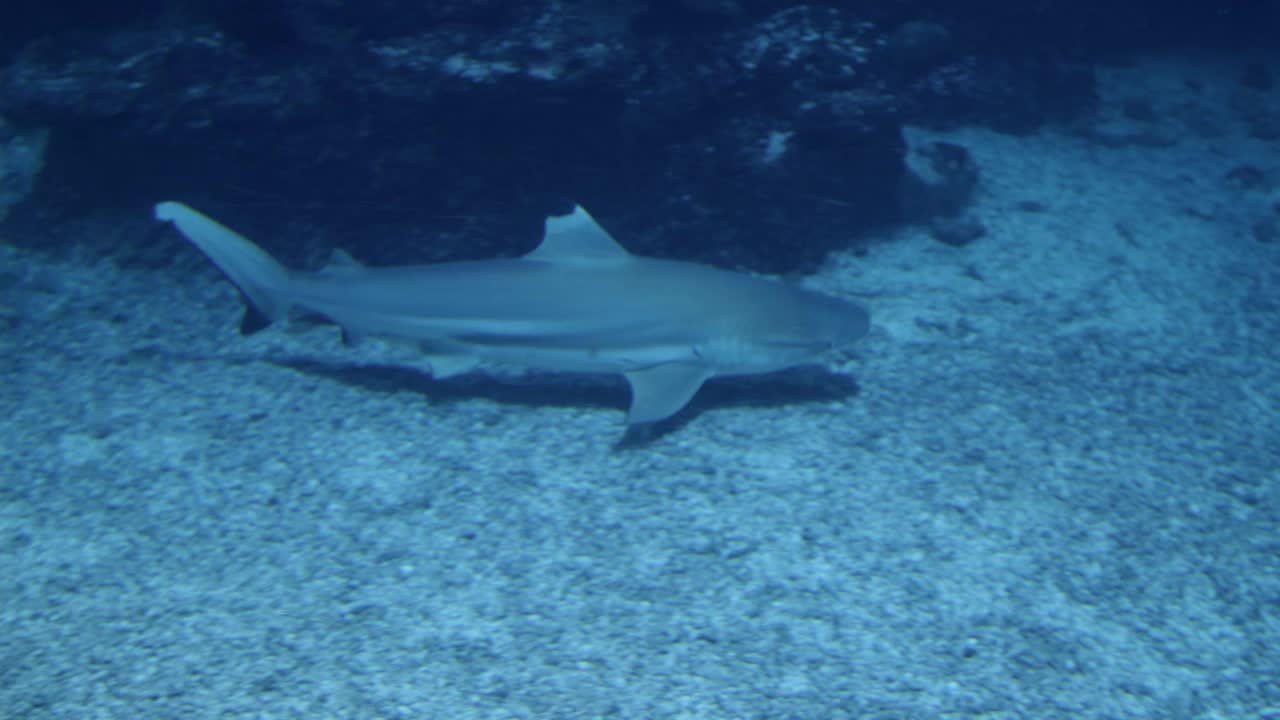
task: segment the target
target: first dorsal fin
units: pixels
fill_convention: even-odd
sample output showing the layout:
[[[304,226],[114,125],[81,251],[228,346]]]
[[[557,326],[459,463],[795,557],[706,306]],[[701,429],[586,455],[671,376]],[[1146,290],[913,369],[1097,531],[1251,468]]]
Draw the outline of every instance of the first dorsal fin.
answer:
[[[548,217],[545,224],[544,238],[539,246],[525,257],[550,262],[610,262],[628,259],[632,256],[621,246],[580,206],[575,206],[574,211],[568,215]]]

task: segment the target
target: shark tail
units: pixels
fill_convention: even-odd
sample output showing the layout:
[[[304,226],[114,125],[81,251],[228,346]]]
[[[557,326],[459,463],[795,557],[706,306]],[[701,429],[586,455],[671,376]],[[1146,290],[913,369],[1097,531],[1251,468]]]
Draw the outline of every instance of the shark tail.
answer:
[[[284,317],[291,304],[289,297],[290,271],[248,239],[185,205],[175,202],[162,202],[155,206],[154,212],[156,220],[172,222],[183,235],[205,253],[227,276],[248,299],[248,307],[241,325],[241,332],[245,334],[255,332]]]

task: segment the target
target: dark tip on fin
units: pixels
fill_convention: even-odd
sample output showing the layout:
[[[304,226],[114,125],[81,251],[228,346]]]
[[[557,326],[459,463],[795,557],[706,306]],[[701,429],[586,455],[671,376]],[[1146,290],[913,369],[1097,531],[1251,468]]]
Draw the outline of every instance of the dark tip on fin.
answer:
[[[270,325],[270,321],[266,316],[251,305],[247,305],[241,320],[239,330],[240,334],[245,336],[255,334]]]
[[[243,336],[252,335],[268,327],[272,321],[254,305],[247,295],[240,290],[239,294],[244,306],[244,310],[239,327],[239,333]]]
[[[352,348],[358,346],[362,341],[364,337],[362,334],[353,332],[345,328],[341,328],[341,342],[344,347]]]

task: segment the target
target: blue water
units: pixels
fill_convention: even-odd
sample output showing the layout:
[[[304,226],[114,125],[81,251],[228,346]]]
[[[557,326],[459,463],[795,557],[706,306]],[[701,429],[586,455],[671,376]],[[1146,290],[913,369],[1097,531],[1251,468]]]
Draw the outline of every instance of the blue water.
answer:
[[[472,3],[407,10],[392,2],[346,7],[188,3],[29,11],[0,38],[0,718],[1269,718],[1280,708],[1280,224],[1280,57],[1266,46],[1273,4],[1134,6],[923,4],[643,3],[605,6]],[[417,347],[376,339],[344,347],[337,329],[303,317],[242,337],[240,298],[206,258],[148,213],[160,200],[187,201],[239,229],[295,268],[318,268],[335,247],[375,265],[513,256],[536,245],[544,218],[580,201],[631,251],[776,275],[869,307],[871,334],[817,367],[710,383],[676,419],[637,436],[623,433],[628,388],[615,378],[522,372],[500,367],[433,381]]]

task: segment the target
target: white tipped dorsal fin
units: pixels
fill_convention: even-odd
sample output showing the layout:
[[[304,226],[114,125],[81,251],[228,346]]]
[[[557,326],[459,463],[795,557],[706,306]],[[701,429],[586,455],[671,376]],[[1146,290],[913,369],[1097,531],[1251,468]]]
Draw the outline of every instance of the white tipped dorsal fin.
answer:
[[[539,246],[525,257],[550,262],[604,262],[624,260],[632,256],[622,247],[580,206],[575,206],[574,211],[568,215],[548,217],[545,224],[544,238]]]

